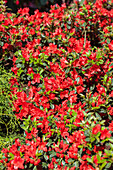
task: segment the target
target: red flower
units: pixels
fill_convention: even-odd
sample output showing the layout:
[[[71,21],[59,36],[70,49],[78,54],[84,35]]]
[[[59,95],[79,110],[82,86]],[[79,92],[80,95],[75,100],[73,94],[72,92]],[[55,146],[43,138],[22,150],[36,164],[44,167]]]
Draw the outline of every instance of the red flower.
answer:
[[[3,21],[4,19],[4,15],[2,14],[0,14],[0,21]]]
[[[96,133],[100,132],[101,128],[101,126],[102,125],[98,124],[92,129],[92,134],[98,134]]]
[[[14,169],[24,169],[23,162],[24,164],[24,158],[23,160],[20,156],[16,156],[15,155],[14,160],[10,161],[12,162],[10,163],[14,165]]]
[[[38,83],[40,83],[40,77],[41,79],[40,74],[34,74],[34,76],[32,82],[33,84]]]
[[[81,91],[82,93],[85,88],[81,86],[77,86],[76,88],[78,95],[79,93],[80,95]]]
[[[100,139],[104,140],[106,138],[110,138],[111,136],[111,135],[107,129],[105,127],[105,129],[101,131],[101,134]]]
[[[35,138],[37,136],[38,130],[37,129],[33,127],[32,131],[31,129],[31,133]]]
[[[65,98],[63,97],[68,98],[68,90],[66,90],[60,93],[60,98],[62,99]]]
[[[108,45],[110,50],[113,50],[113,40],[112,40],[109,45]]]
[[[30,58],[29,53],[28,51],[24,49],[22,52],[23,59],[24,57],[26,61],[29,61],[29,56]]]
[[[9,45],[8,43],[4,43],[4,47],[3,45],[2,49],[6,49],[10,46]]]
[[[79,63],[81,67],[87,63],[88,59],[86,56],[83,56],[79,58]]]
[[[28,68],[28,74],[29,74],[33,73],[34,75],[34,72],[32,68]]]
[[[35,33],[35,31],[32,27],[32,29],[30,29],[28,33],[32,35],[36,34]]]
[[[39,158],[38,160],[34,162],[34,165],[37,166],[41,161]]]
[[[84,3],[84,5],[87,5],[87,1],[85,0]]]
[[[14,72],[15,75],[17,75],[18,68],[17,68],[15,64],[14,67],[11,68],[11,71]]]
[[[26,135],[26,139],[32,139],[32,137],[31,133],[29,133],[26,131],[25,130]]]
[[[96,86],[99,93],[99,94],[103,94],[103,92],[105,96],[106,92],[105,94],[105,88],[103,87],[99,84]]]
[[[95,155],[93,159],[94,159],[94,163],[95,163],[97,167],[98,164],[97,155]]]
[[[29,8],[22,8],[24,9],[20,8],[18,11],[19,14],[24,15],[28,14],[29,12]]]
[[[24,33],[21,37],[21,40],[24,41],[27,39],[28,35]],[[28,61],[27,59],[26,61]]]
[[[109,96],[112,97],[113,97],[113,90],[112,90]]]
[[[58,100],[58,98],[54,96],[56,95],[52,93],[50,93],[49,98],[50,100],[54,100],[54,99]]]
[[[85,159],[90,158],[90,156],[85,154],[82,156],[82,160],[87,160]]]
[[[110,115],[113,115],[113,107],[109,106],[108,109]]]
[[[13,65],[14,65],[17,59],[14,55],[13,58]]]
[[[113,131],[113,121],[112,121],[109,126],[109,130],[112,131]]]
[[[84,116],[83,112],[79,110],[77,112],[77,119],[81,121],[83,120]]]
[[[5,3],[7,3],[7,0],[4,0]]]
[[[75,103],[77,100],[77,94],[74,94],[75,91],[71,91],[70,94],[69,98],[68,98],[70,102],[70,104]],[[71,92],[72,92],[72,93],[71,94]]]
[[[67,66],[68,62],[63,56],[61,60],[60,59],[62,69],[63,69],[68,66],[68,64]]]
[[[19,0],[17,0],[16,3],[16,5],[19,5]]]
[[[92,166],[87,164],[87,161],[82,161],[82,164],[80,166],[80,170],[95,170]]]

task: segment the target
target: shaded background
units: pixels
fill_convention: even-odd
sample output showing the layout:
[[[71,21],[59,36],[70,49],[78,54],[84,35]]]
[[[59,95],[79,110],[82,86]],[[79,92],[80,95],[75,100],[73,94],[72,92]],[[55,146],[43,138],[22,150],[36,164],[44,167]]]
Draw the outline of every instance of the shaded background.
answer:
[[[73,0],[7,0],[6,7],[7,5],[9,9],[7,10],[15,13],[16,13],[19,8],[29,7],[30,9],[30,13],[33,14],[34,10],[39,9],[39,11],[43,12],[44,11],[48,12],[50,8],[50,6],[56,4],[61,5],[62,3],[66,3],[67,7],[71,2],[72,4]],[[85,0],[81,0],[83,1]]]
[[[80,3],[78,4],[83,4],[84,1],[90,2],[94,2],[94,4],[96,0],[4,0],[6,3],[7,8],[8,6],[8,10],[6,11],[16,13],[19,8],[29,7],[30,9],[30,14],[33,14],[36,9],[39,9],[40,12],[45,12],[43,11],[48,12],[50,10],[50,6],[56,4],[57,4],[61,6],[62,3],[66,3],[67,8],[71,3],[74,3],[78,1]],[[113,9],[113,0],[105,0],[104,7],[108,9],[109,10]]]

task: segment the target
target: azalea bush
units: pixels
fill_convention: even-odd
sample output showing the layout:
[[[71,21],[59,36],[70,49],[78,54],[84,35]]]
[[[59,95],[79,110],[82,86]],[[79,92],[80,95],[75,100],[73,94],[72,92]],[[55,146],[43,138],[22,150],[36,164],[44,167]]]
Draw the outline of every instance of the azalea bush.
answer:
[[[9,170],[22,169],[39,169],[74,170],[78,169],[83,170],[89,169],[93,170],[112,169],[113,167],[113,119],[113,37],[113,11],[112,7],[113,3],[102,0],[99,0],[94,3],[89,2],[85,2],[81,7],[77,1],[67,9],[65,3],[61,7],[57,5],[51,7],[51,11],[42,13],[36,10],[33,15],[29,15],[29,8],[19,9],[17,14],[7,13],[5,11],[0,13],[0,28],[1,62],[9,72],[11,71],[14,75],[10,80],[11,97],[16,96],[12,106],[13,112],[18,120],[23,137],[20,139],[19,137],[12,141],[11,145],[2,149],[1,153],[1,168],[5,168]],[[10,63],[8,69],[6,63]],[[108,2],[110,6],[108,10]]]

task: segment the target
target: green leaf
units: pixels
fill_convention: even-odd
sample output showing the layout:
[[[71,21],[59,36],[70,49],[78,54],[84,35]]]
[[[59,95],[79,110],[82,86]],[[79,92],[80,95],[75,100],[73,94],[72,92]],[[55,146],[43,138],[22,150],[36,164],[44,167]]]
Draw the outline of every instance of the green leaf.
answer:
[[[101,160],[99,155],[97,155],[98,164],[99,162],[100,164],[100,160]]]
[[[87,24],[85,21],[82,25],[85,27]]]
[[[108,78],[107,73],[104,77],[104,81],[106,82],[107,78]]]
[[[113,66],[113,62],[112,64],[111,62],[110,67]]]
[[[104,168],[107,163],[108,162],[104,162],[100,167],[100,170],[102,170]]]
[[[44,155],[45,160],[47,161],[48,160],[48,156],[46,155]]]
[[[37,166],[34,166],[33,170],[37,170]]]
[[[62,164],[65,165],[66,164],[64,160],[62,160]]]
[[[91,55],[91,51],[89,51],[86,53],[88,57]]]
[[[105,152],[108,156],[111,155],[110,151],[106,149],[104,150]]]
[[[80,12],[80,15],[83,16],[85,14],[82,12]]]
[[[107,43],[109,44],[110,43],[110,39],[108,37],[107,39]]]
[[[50,157],[52,157],[56,156],[56,152],[55,151],[51,151],[53,152],[50,154]]]
[[[79,152],[80,155],[82,155],[83,149],[82,147]]]
[[[34,165],[30,163],[29,168],[30,168]]]
[[[77,84],[79,82],[80,78],[78,77],[76,78]]]
[[[24,168],[27,168],[27,165],[24,165]]]
[[[95,113],[96,117],[100,120],[102,119],[100,115],[97,113]]]
[[[77,161],[75,162],[74,163],[73,165],[77,168],[78,166],[79,168],[79,162]]]
[[[37,125],[42,125],[42,123],[38,123]]]
[[[112,116],[110,115],[108,115],[108,117],[111,121],[112,120]]]
[[[95,140],[95,138],[93,136],[91,139],[91,142],[94,142]]]
[[[17,68],[22,68],[22,64],[19,63],[15,66],[17,66]]]
[[[43,162],[42,163],[42,167],[47,168],[47,163]]]
[[[76,118],[77,114],[73,109],[72,112],[72,116],[75,116]]]
[[[9,154],[11,158],[10,157],[11,160],[14,159],[14,155],[11,153],[9,153]]]
[[[21,51],[20,49],[18,52],[17,50],[14,54],[17,56],[22,56]]]
[[[70,158],[69,160],[68,158],[68,162],[71,163],[74,161],[74,160]]]
[[[92,144],[90,143],[86,144],[90,147],[88,147],[89,151],[92,147]]]
[[[78,148],[83,148],[83,145],[79,145]]]
[[[67,25],[67,28],[70,29],[71,29],[71,26]]]
[[[47,146],[49,146],[53,143],[52,139],[49,139],[49,143],[48,141]]]
[[[0,46],[3,46],[4,44],[1,40],[0,42]]]
[[[108,139],[108,140],[113,143],[113,139],[111,138]]]
[[[71,22],[71,21],[67,21],[67,22],[70,26]]]
[[[110,162],[106,164],[105,168],[107,168],[107,169],[111,167],[111,162]]]
[[[88,162],[92,163],[92,159],[90,158],[86,158]]]

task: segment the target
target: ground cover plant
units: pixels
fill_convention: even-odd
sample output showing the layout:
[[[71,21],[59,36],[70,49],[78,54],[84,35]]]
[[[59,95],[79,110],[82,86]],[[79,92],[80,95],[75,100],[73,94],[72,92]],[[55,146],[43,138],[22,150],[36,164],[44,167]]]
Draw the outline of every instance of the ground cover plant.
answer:
[[[13,74],[9,81],[10,85],[10,93],[8,93],[12,108],[10,115],[15,115],[17,120],[21,135],[10,142],[8,146],[2,148],[0,156],[0,168],[10,170],[31,169],[35,170],[37,169],[72,170],[100,170],[113,168],[113,92],[113,5],[113,1],[99,0],[93,3],[85,1],[83,5],[79,6],[77,1],[68,8],[64,3],[61,7],[57,5],[51,6],[50,12],[40,12],[36,10],[33,15],[29,15],[29,8],[19,9],[17,14],[7,13],[4,8],[1,8],[0,17],[0,48],[1,56],[0,61],[4,68],[8,74]],[[8,116],[6,121],[10,121]],[[5,94],[0,94],[0,97]],[[0,123],[3,128],[5,127]]]

